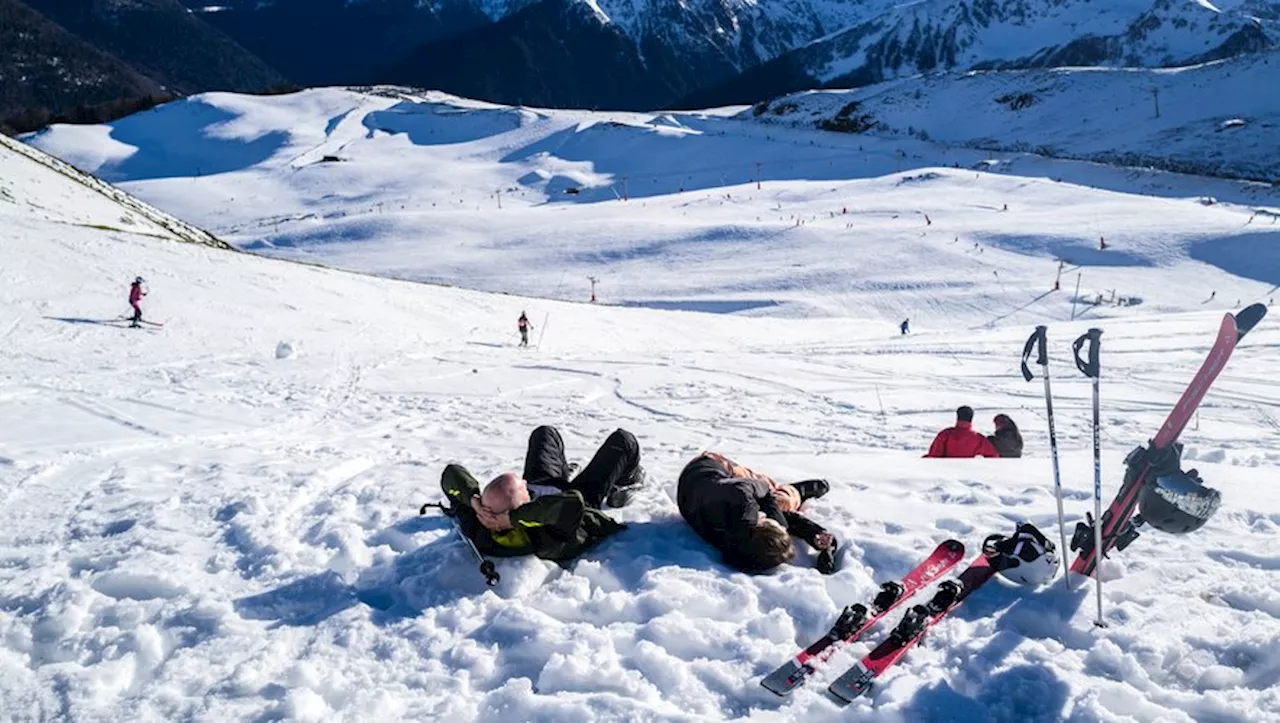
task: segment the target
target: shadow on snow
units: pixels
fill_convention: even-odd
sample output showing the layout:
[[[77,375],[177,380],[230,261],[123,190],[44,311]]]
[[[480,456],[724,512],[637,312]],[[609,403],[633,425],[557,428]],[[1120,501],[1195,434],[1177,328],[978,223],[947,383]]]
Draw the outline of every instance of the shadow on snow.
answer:
[[[98,169],[95,174],[109,182],[131,181],[211,175],[247,169],[263,162],[275,155],[288,142],[289,134],[281,130],[266,132],[255,138],[220,137],[219,130],[240,119],[239,115],[197,99],[188,99],[164,105],[147,112],[135,114],[109,124],[111,139],[138,149],[127,157]],[[157,114],[163,115],[165,132],[158,132]]]
[[[502,578],[498,586],[488,588],[473,555],[446,518],[431,515],[406,519],[385,532],[407,535],[434,530],[446,533],[419,547],[359,573],[353,585],[337,572],[328,570],[292,581],[272,590],[235,601],[234,608],[243,618],[274,621],[282,625],[312,626],[361,603],[371,609],[373,622],[382,625],[417,616],[427,609],[444,606],[465,597],[482,595],[487,589],[504,598],[525,598],[536,588],[585,563],[584,574],[598,584],[625,589],[637,589],[651,570],[670,567],[705,570],[718,566],[718,555],[679,518],[627,523],[627,529],[563,565],[529,556],[493,559]]]

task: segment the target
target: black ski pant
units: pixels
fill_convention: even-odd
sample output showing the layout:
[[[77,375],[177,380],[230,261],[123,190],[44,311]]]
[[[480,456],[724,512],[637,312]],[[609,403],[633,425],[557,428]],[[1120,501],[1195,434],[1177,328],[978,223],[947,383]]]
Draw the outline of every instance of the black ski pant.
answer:
[[[615,486],[627,483],[634,475],[639,465],[640,449],[634,434],[620,428],[611,433],[586,466],[571,481],[562,438],[556,428],[543,425],[534,430],[530,436],[523,475],[527,483],[546,485],[579,491],[590,508],[601,509],[604,501]]]
[[[136,324],[140,322],[142,318],[142,314],[139,303],[133,303],[132,306],[134,312],[132,318],[132,322]]]
[[[520,329],[521,341],[521,346],[528,346],[528,331],[524,329]]]

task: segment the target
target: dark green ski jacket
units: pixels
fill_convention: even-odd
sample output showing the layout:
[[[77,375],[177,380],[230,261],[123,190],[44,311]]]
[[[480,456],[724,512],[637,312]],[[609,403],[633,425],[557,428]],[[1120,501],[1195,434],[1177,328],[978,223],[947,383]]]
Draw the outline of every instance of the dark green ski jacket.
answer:
[[[561,561],[572,559],[609,536],[623,530],[624,526],[599,510],[588,507],[579,492],[572,490],[541,496],[511,511],[509,516],[513,529],[498,533],[489,530],[481,525],[471,505],[471,499],[481,492],[480,485],[462,465],[450,464],[442,475],[441,485],[465,534],[471,539],[482,554],[499,557],[533,554],[546,560]]]

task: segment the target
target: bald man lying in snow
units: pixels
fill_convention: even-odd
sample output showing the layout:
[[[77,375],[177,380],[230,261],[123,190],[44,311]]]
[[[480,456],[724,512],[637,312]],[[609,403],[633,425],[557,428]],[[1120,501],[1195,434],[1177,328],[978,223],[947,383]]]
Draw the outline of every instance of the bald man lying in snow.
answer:
[[[445,469],[440,482],[463,530],[483,555],[514,556],[530,554],[557,562],[571,559],[625,527],[601,511],[605,506],[616,508],[628,505],[645,480],[638,443],[632,433],[619,429],[611,434],[586,466],[571,481],[562,438],[554,427],[540,426],[531,433],[522,476],[511,472],[498,475],[483,488],[463,466],[452,464]]]

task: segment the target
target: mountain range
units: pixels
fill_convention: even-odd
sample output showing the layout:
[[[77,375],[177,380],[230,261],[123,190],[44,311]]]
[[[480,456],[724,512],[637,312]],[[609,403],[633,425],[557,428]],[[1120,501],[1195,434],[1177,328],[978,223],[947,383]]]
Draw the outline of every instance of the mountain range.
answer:
[[[41,106],[55,116],[73,107],[129,97],[162,97],[208,90],[255,92],[283,85],[357,85],[389,83],[432,88],[491,101],[539,106],[645,109],[751,103],[804,89],[860,86],[892,78],[949,70],[1033,68],[1069,65],[1140,67],[1182,66],[1280,46],[1280,0],[1025,0],[583,0],[227,0],[212,6],[205,0],[1,0],[0,119]]]

